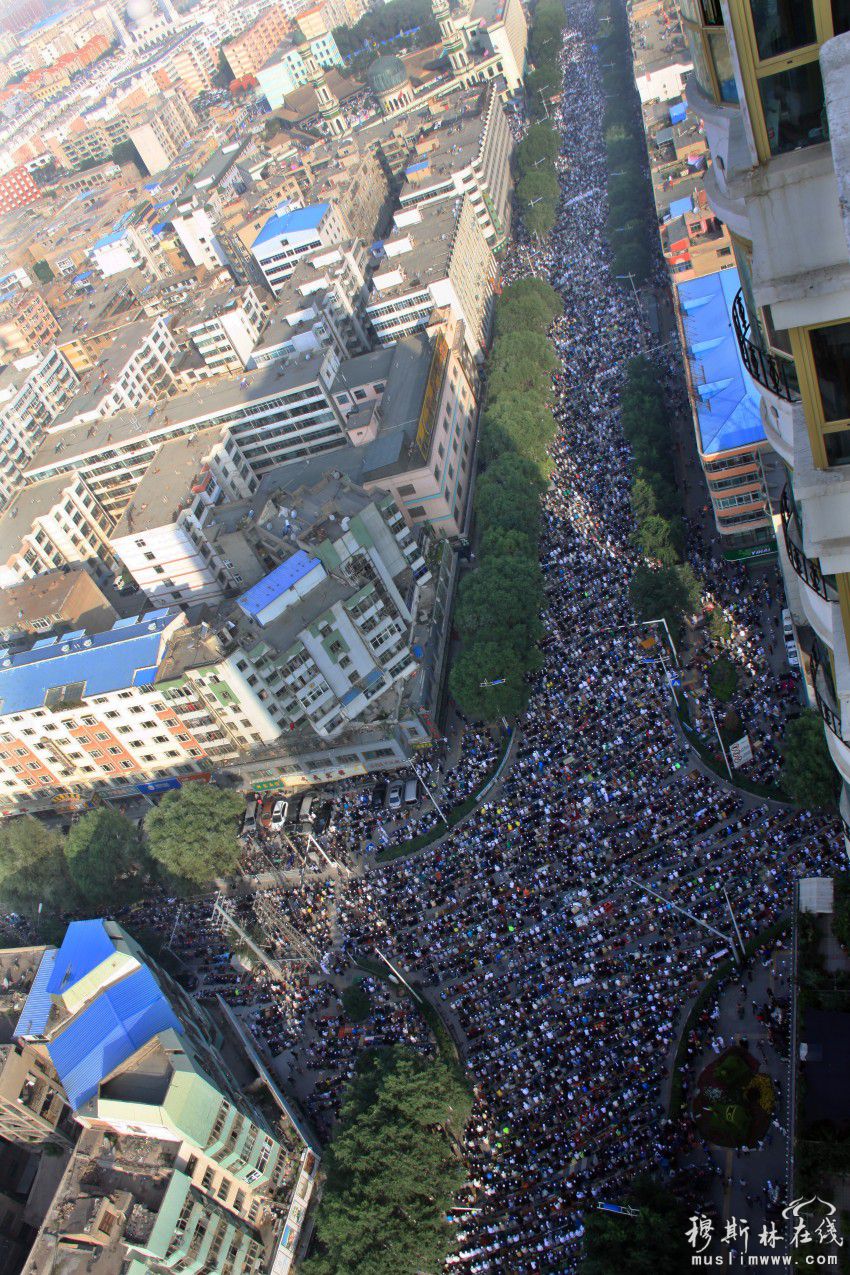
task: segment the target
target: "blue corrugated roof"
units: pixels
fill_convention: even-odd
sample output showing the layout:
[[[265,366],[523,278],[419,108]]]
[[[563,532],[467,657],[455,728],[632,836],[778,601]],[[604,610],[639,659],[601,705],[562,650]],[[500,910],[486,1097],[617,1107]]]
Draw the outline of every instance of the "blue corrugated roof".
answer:
[[[244,593],[238,600],[238,604],[245,614],[254,618],[319,564],[319,560],[309,555],[303,550],[299,550],[292,556]]]
[[[48,1051],[73,1109],[77,1110],[96,1094],[101,1081],[156,1035],[170,1028],[182,1034],[183,1029],[149,969],[142,966],[120,982],[106,989],[48,1045]]]
[[[701,449],[704,456],[751,446],[765,439],[760,410],[760,396],[743,365],[731,321],[732,303],[740,285],[737,269],[727,269],[716,274],[682,283],[678,287],[693,385],[697,393],[696,405]]]
[[[669,217],[675,218],[693,210],[693,202],[691,197],[682,197],[671,202],[669,206]]]
[[[317,228],[329,206],[327,201],[299,209],[294,209],[283,214],[276,213],[271,215],[253,243],[254,248],[268,241],[288,234]]]
[[[82,683],[84,698],[152,681],[158,664],[162,631],[179,612],[175,607],[119,622],[110,630],[69,641],[65,638],[35,643],[29,650],[0,658],[0,711],[8,714],[43,705],[51,689]]]
[[[102,236],[94,243],[93,250],[99,249],[121,240],[124,236],[124,230],[110,232]]]
[[[413,163],[405,168],[405,174],[408,175],[427,168],[430,162],[429,160],[425,159]]]
[[[55,949],[50,949],[43,954],[38,970],[13,1033],[14,1037],[23,1036],[38,1036],[42,1034],[46,1025],[52,1004],[52,1000],[48,988],[48,983],[54,968],[57,953]]]
[[[56,955],[54,970],[47,984],[48,994],[60,994],[66,992],[114,952],[114,943],[107,933],[102,919],[71,922]]]

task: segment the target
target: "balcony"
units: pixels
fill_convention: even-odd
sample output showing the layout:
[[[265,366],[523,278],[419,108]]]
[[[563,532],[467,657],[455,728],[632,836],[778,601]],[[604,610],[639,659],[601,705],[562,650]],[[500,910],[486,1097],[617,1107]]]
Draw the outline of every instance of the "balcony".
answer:
[[[843,736],[840,710],[831,685],[831,680],[821,661],[815,645],[811,654],[811,666],[816,705],[830,733],[843,744],[843,750],[847,755],[843,767],[850,771],[850,748],[848,748]],[[829,750],[835,755],[832,746]]]
[[[750,339],[750,325],[743,299],[742,290],[738,290],[733,303],[732,316],[734,330],[743,362],[749,375],[765,390],[788,403],[800,403],[800,396],[790,364],[785,360],[774,356]]]
[[[786,550],[794,571],[806,585],[823,599],[830,602],[838,602],[838,594],[834,587],[827,582],[817,562],[805,555],[796,512],[792,505],[788,485],[783,488],[780,500],[780,513]]]

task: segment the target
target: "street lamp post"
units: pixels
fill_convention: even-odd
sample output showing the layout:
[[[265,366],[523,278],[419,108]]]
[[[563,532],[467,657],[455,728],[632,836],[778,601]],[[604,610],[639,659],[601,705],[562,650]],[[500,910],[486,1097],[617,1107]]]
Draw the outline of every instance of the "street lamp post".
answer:
[[[639,880],[627,876],[623,878],[637,888],[650,894],[671,909],[687,917],[692,921],[721,939],[725,945],[730,946],[733,953],[736,951],[734,939],[730,940],[730,936],[724,933],[693,914],[675,904]]]
[[[410,765],[432,803],[438,814],[446,826],[449,827],[449,822],[433,794],[433,793],[413,761],[411,760]]]
[[[626,274],[613,276],[618,280],[629,280],[631,284],[632,289],[636,302],[640,305],[640,298],[635,283],[635,276],[631,271]]]

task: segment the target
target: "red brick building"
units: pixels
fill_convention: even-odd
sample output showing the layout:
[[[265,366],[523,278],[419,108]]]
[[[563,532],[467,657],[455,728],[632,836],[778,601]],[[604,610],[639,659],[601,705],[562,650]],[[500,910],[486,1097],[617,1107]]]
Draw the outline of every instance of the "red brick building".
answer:
[[[42,192],[29,171],[24,166],[18,166],[7,173],[0,175],[0,215],[25,206],[37,200]]]

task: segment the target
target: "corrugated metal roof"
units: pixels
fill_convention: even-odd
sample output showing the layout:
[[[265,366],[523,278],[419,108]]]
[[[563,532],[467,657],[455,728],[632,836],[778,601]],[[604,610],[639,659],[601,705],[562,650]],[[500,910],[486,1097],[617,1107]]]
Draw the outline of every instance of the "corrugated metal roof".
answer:
[[[317,228],[329,207],[327,201],[303,208],[293,209],[283,214],[276,213],[271,215],[253,242],[253,248],[278,237],[284,237],[288,234]]]
[[[48,1046],[50,1057],[61,1079],[72,1108],[77,1110],[96,1094],[101,1081],[158,1033],[170,1027],[182,1035],[183,1028],[147,967],[140,967],[125,979],[108,988],[65,1028]]]
[[[102,919],[73,922],[69,926],[56,956],[55,967],[46,989],[51,994],[63,994],[115,952],[114,943],[107,933]]]
[[[48,988],[48,982],[53,971],[57,955],[56,949],[50,949],[43,954],[38,970],[13,1033],[14,1037],[23,1036],[40,1036],[45,1028],[52,1004],[52,1000]]]
[[[266,608],[319,564],[319,560],[308,554],[303,550],[299,550],[238,598],[238,605],[245,614],[255,618]]]

